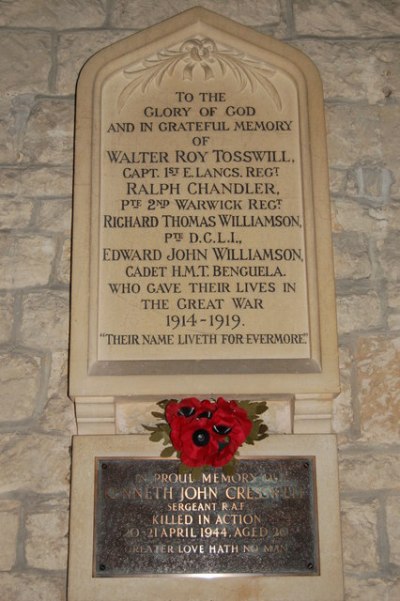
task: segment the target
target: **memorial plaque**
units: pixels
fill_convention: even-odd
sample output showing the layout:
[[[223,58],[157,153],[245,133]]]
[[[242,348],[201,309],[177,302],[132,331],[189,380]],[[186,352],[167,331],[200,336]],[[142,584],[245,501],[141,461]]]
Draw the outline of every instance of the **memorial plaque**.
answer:
[[[164,601],[215,601],[220,598],[235,601],[262,601],[266,599],[292,601],[342,601],[342,578],[336,442],[333,435],[311,435],[272,436],[257,443],[256,456],[252,447],[241,448],[236,474],[228,476],[219,467],[205,473],[196,482],[188,475],[179,475],[179,461],[158,457],[163,447],[140,435],[121,436],[75,436],[73,443],[70,552],[69,558],[68,601],[141,601],[146,598]]]
[[[71,395],[124,395],[166,392],[164,376],[190,375],[191,390],[185,390],[171,377],[168,381],[168,393],[198,393],[212,386],[248,394],[249,380],[239,376],[253,374],[250,384],[256,392],[333,392],[337,390],[336,339],[322,89],[316,68],[298,51],[202,9],[193,9],[159,26],[115,44],[94,56],[83,69],[77,89],[77,116],[74,219]]]
[[[315,458],[299,456],[241,460],[234,475],[224,475],[221,469],[203,473],[201,481],[193,481],[190,474],[178,474],[178,461],[166,460],[114,458],[105,457],[96,459],[95,530],[93,573],[95,577],[139,576],[145,574],[301,574],[314,575],[319,573],[315,478]]]
[[[209,37],[194,35],[140,60],[130,63],[103,82],[98,144],[99,252],[97,265],[99,280],[92,306],[99,306],[96,327],[98,332],[96,361],[132,361],[132,367],[145,360],[173,360],[254,359],[310,359],[309,294],[306,278],[306,253],[304,195],[304,175],[302,167],[299,104],[295,81],[255,54],[251,46],[246,53]]]

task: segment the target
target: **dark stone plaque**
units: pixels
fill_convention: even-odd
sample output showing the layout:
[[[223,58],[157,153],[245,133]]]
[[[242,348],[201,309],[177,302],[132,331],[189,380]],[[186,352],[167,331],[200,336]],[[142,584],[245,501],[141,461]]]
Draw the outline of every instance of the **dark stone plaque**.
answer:
[[[96,458],[95,527],[93,576],[98,577],[112,577],[172,574],[210,574],[319,575],[319,558],[316,510],[315,457],[296,456],[255,459],[240,459],[235,475],[225,476],[220,468],[204,473],[200,481],[193,481],[190,475],[178,473],[178,462],[174,460],[117,458]]]

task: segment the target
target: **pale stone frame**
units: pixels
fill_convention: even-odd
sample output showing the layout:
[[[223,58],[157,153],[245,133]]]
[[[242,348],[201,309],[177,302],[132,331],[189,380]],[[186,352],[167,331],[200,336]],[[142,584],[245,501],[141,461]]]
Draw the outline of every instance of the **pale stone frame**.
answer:
[[[272,436],[251,448],[247,444],[239,450],[242,457],[295,456],[303,455],[316,457],[316,482],[320,560],[320,575],[284,576],[201,576],[165,576],[110,578],[92,578],[93,550],[95,457],[122,457],[142,458],[157,457],[162,447],[149,441],[148,437],[143,435],[123,436],[74,436],[71,513],[68,601],[108,601],[112,598],[122,601],[142,601],[146,599],[156,599],[160,601],[208,601],[228,598],[232,601],[262,601],[269,599],[276,601],[342,601],[343,593],[336,440],[333,435],[316,435]]]
[[[312,62],[298,50],[201,8],[195,8],[102,50],[89,60],[83,71],[78,85],[75,162],[75,189],[71,338],[70,393],[77,403],[77,417],[89,424],[87,430],[82,426],[81,432],[112,432],[115,419],[115,398],[149,399],[161,396],[181,396],[214,392],[238,398],[250,395],[292,395],[296,402],[293,419],[302,422],[298,431],[313,432],[330,431],[331,400],[339,392],[338,375],[336,324],[326,146],[322,88],[318,71]],[[290,71],[299,88],[299,95],[304,101],[299,108],[302,115],[305,171],[304,185],[310,188],[304,192],[314,201],[305,205],[304,212],[309,234],[306,238],[307,255],[313,258],[307,263],[310,307],[312,361],[319,366],[318,370],[288,370],[282,373],[222,373],[193,374],[187,373],[169,373],[167,365],[163,375],[144,373],[132,375],[121,366],[121,375],[99,375],[90,373],[96,344],[90,336],[96,317],[96,306],[89,307],[89,299],[96,286],[95,270],[90,268],[91,248],[97,244],[88,234],[93,216],[90,207],[93,177],[91,146],[98,108],[92,102],[101,76],[106,78],[107,69],[127,53],[135,51],[138,58],[145,57],[161,37],[166,44],[175,42],[177,33],[202,33],[202,28],[242,40],[261,52],[269,51],[285,70]]]

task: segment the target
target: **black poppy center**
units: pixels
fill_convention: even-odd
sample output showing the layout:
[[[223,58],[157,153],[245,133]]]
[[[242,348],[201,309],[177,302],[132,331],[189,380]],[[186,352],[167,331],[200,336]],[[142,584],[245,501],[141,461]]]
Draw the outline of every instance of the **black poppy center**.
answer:
[[[180,408],[178,412],[178,415],[186,417],[189,417],[193,415],[195,411],[195,408],[190,406],[185,406],[181,408]]]
[[[212,415],[212,412],[210,411],[205,411],[203,412],[196,417],[199,419],[204,418],[211,419]]]
[[[229,433],[232,429],[231,427],[223,425],[213,425],[213,429],[217,434],[221,435],[225,435]]]
[[[199,429],[194,432],[192,436],[192,440],[195,446],[201,447],[206,445],[209,443],[210,439],[210,435],[206,430],[202,429]]]

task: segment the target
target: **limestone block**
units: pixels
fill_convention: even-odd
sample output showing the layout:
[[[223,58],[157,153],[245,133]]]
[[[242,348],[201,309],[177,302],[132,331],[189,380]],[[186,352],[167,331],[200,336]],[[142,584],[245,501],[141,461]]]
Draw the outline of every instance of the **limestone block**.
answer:
[[[374,234],[375,237],[384,236],[387,228],[387,221],[384,215],[373,214],[368,205],[364,205],[353,199],[340,199],[333,199],[332,206],[332,223],[334,232],[348,231],[349,232],[362,232],[366,234]]]
[[[9,342],[12,331],[14,319],[14,300],[12,294],[5,294],[0,296],[0,343],[4,343]]]
[[[348,168],[360,162],[377,161],[382,160],[382,149],[380,113],[380,108],[355,105],[338,104],[326,107],[328,153],[330,157],[330,164],[332,168]]]
[[[39,209],[37,220],[37,224],[40,229],[43,230],[56,232],[69,233],[71,229],[71,218],[72,208],[70,199],[49,199],[41,202]]]
[[[21,160],[36,163],[44,163],[51,164],[68,163],[72,162],[73,148],[74,108],[72,100],[48,99],[43,100],[39,100],[33,108],[27,122],[26,130],[21,147]],[[42,132],[46,132],[45,136]]]
[[[388,326],[390,330],[397,331],[400,329],[400,314],[394,314],[388,316]]]
[[[330,191],[332,195],[339,194],[343,194],[345,187],[347,174],[346,170],[334,169],[330,169],[329,173]]]
[[[378,501],[374,501],[363,503],[358,503],[354,501],[343,500],[341,504],[342,520],[343,556],[346,571],[357,570],[358,573],[362,571],[370,571],[378,569],[378,561],[377,540],[378,536],[377,529],[378,512],[379,506]]]
[[[14,195],[27,198],[44,197],[49,197],[53,198],[60,197],[71,197],[72,187],[72,169],[65,167],[55,167],[51,168],[45,167],[39,167],[37,168],[16,169],[8,168],[0,169],[0,188],[3,195]]]
[[[7,571],[12,569],[15,563],[16,559],[17,540],[19,525],[19,513],[20,505],[19,501],[9,500],[0,500],[0,539],[2,542],[2,550],[0,556],[0,571]]]
[[[0,422],[15,421],[23,420],[31,417],[35,410],[37,397],[39,391],[41,372],[41,361],[39,357],[32,357],[28,355],[22,355],[3,353],[0,356]]]
[[[16,156],[14,136],[15,136],[15,120],[11,113],[13,107],[9,98],[0,98],[0,163],[11,163],[15,160]]]
[[[198,0],[175,0],[165,3],[154,3],[150,4],[145,0],[115,0],[111,19],[113,26],[122,27],[131,27],[137,29],[143,29],[175,15],[180,12],[199,5]],[[256,0],[246,4],[239,0],[230,0],[228,4],[217,0],[202,0],[201,6],[237,21],[242,24],[254,27],[279,24],[282,18],[279,0],[269,0],[267,8],[264,1]]]
[[[391,443],[398,443],[400,432],[400,405],[399,401],[400,379],[400,338],[390,339],[372,336],[359,339],[356,351],[358,393],[359,397],[361,431],[363,439],[374,442]]]
[[[382,42],[363,43],[351,41],[343,41],[301,40],[294,43],[297,47],[308,55],[316,64],[322,77],[324,88],[324,96],[325,100],[360,102],[366,102],[373,104],[380,102],[384,102],[389,92],[389,72],[391,85],[395,85],[395,79],[392,74],[392,70],[397,73],[399,69],[397,57],[398,51],[394,44],[390,44],[390,49],[386,44],[386,52],[380,50]]]
[[[332,426],[335,433],[339,434],[343,434],[351,428],[353,421],[352,394],[351,384],[352,372],[352,356],[349,350],[345,348],[340,348],[339,353],[340,383],[341,393],[334,399],[333,404]]]
[[[395,230],[391,230],[386,238],[378,243],[378,249],[380,252],[380,261],[385,277],[389,280],[400,280],[400,255],[399,232]]]
[[[50,432],[59,431],[68,432],[72,434],[76,434],[76,426],[74,409],[74,405],[67,392],[68,380],[68,351],[52,352],[51,367],[47,393],[48,399],[40,418],[40,427],[45,431]]]
[[[390,191],[393,181],[392,174],[388,169],[379,167],[359,166],[350,173],[347,184],[346,193],[350,196],[360,197],[366,200],[368,206],[379,208],[386,204],[390,201]]]
[[[388,306],[392,311],[388,318],[388,323],[390,328],[394,330],[400,329],[400,283],[389,283],[388,288]]]
[[[105,17],[105,4],[104,0],[75,0],[67,2],[59,2],[52,0],[15,0],[11,2],[5,2],[0,15],[0,26],[13,27],[24,27],[47,28],[62,29],[78,27],[84,22],[86,27],[97,27],[103,24]]]
[[[76,424],[74,406],[73,401],[66,395],[55,395],[49,398],[44,408],[43,408],[39,422],[41,430],[45,432],[58,432],[69,433],[71,436],[76,434]]]
[[[386,36],[390,34],[398,35],[400,31],[400,8],[397,0],[389,0],[383,3],[375,0],[359,0],[355,2],[351,0],[345,0],[341,2],[332,2],[328,3],[324,0],[294,0],[295,28],[297,33],[304,35],[308,34],[333,37],[350,36],[369,37]]]
[[[387,601],[398,601],[399,598],[400,600],[400,579],[389,584],[388,586]]]
[[[51,570],[60,570],[64,569],[67,563],[68,512],[60,508],[57,508],[51,511],[28,514],[25,525],[27,533],[25,548],[26,559],[29,567]]]
[[[30,286],[42,286],[48,283],[56,250],[55,241],[49,237],[36,235],[22,236],[16,236],[4,234],[0,236],[0,279],[3,288],[8,289],[24,288]]]
[[[0,575],[0,588],[3,599],[9,601],[65,601],[65,578],[42,573],[36,574],[29,573],[17,574],[12,574],[4,573]]]
[[[24,345],[42,349],[61,350],[67,348],[68,342],[68,333],[69,301],[67,291],[49,290],[28,294],[24,299],[22,305],[22,319],[19,337],[20,342]]]
[[[76,82],[79,72],[86,61],[89,58],[96,52],[109,45],[132,34],[132,31],[124,30],[119,31],[83,31],[60,34],[57,60],[58,64],[56,86],[57,92],[61,94],[71,94],[75,93]]]
[[[0,79],[2,83],[3,95],[12,96],[23,93],[48,93],[48,79],[51,66],[51,34],[46,32],[14,31],[2,31],[0,39]]]
[[[388,222],[391,228],[395,229],[400,230],[400,204],[398,200],[394,200],[394,201],[386,206],[386,213]]]
[[[0,435],[0,494],[18,491],[29,491],[46,494],[62,493],[69,494],[70,449],[71,439],[69,435],[65,437],[30,433],[32,434],[6,434]]]
[[[400,566],[400,496],[392,496],[387,499],[386,511],[387,533],[388,534],[390,553],[390,562],[394,564],[398,567]]]
[[[66,349],[62,351],[57,351],[52,353],[51,360],[51,368],[47,391],[50,398],[51,397],[60,394],[62,395],[67,394],[68,382],[68,353]]]
[[[377,453],[373,454],[369,452],[365,454],[358,454],[340,455],[339,470],[341,489],[346,492],[379,490],[384,489],[393,489],[400,490],[400,462],[397,453]]]
[[[393,182],[391,186],[391,196],[396,199],[400,198],[399,156],[397,142],[400,136],[400,106],[396,104],[390,104],[380,109],[382,139],[384,140],[383,151],[383,158],[385,166],[393,175]],[[398,177],[394,177],[395,173]]]
[[[31,200],[9,198],[0,199],[0,229],[4,230],[17,228],[22,229],[28,226],[31,220],[33,208],[33,204]]]
[[[385,593],[386,595],[387,585],[383,579],[371,578],[361,579],[354,574],[345,574],[344,576],[345,596],[346,601],[380,601],[384,599],[386,600]],[[393,601],[397,601],[397,598],[393,598]]]
[[[370,292],[366,294],[353,295],[338,297],[337,301],[338,319],[338,328],[339,334],[346,334],[355,331],[373,328],[382,325],[382,321],[381,306],[379,296],[374,292]]]
[[[334,251],[334,258],[335,274],[338,279],[351,279],[355,280],[367,278],[371,275],[371,264],[368,251],[368,242],[365,236],[361,233],[347,232],[335,235],[333,239]]]
[[[363,182],[364,186],[361,192],[368,199],[376,199],[380,200],[384,203],[385,201],[389,200],[391,184],[392,184],[392,175],[386,168],[372,169],[363,169]]]
[[[57,267],[56,274],[57,280],[63,284],[68,285],[70,281],[71,263],[71,242],[70,237],[63,242],[62,251],[59,264]]]

